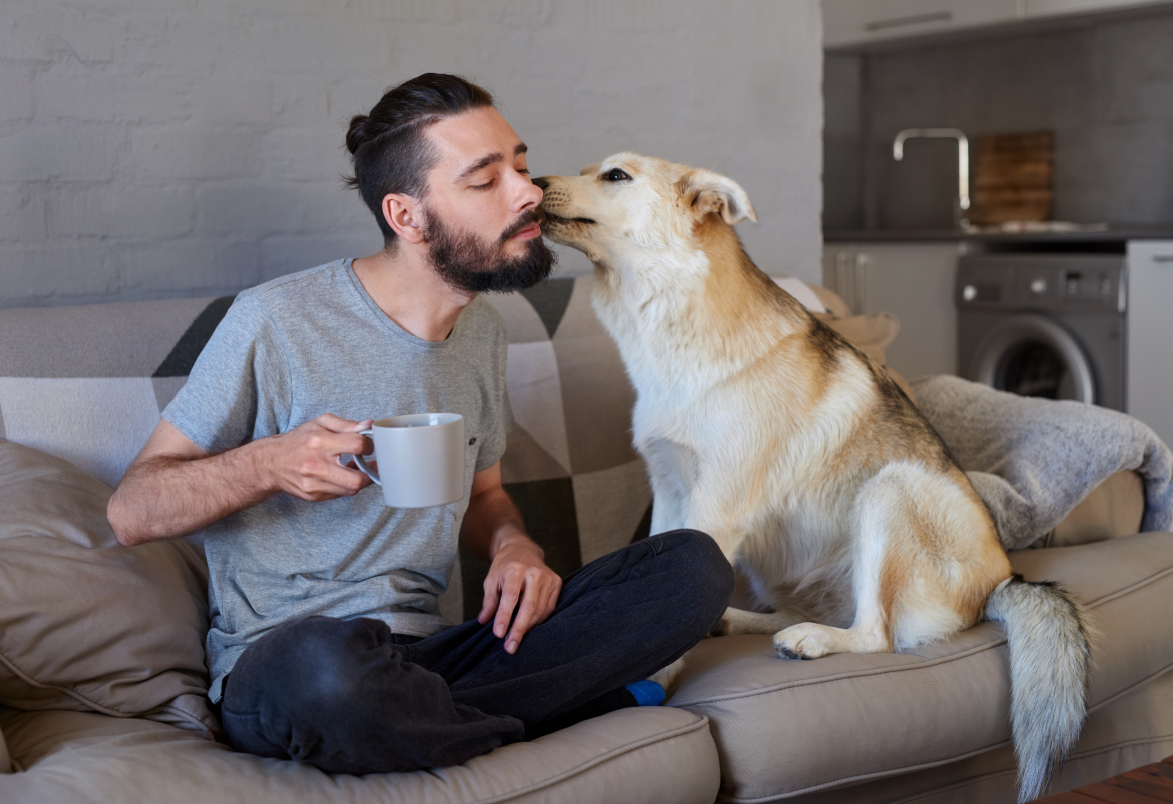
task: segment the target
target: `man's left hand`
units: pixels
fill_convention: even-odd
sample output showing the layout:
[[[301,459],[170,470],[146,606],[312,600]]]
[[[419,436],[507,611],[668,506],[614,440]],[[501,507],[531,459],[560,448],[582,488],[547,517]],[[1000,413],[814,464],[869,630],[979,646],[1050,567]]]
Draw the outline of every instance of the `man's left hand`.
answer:
[[[517,534],[501,545],[495,554],[484,584],[485,595],[483,607],[477,619],[482,625],[494,619],[493,632],[499,638],[505,638],[505,651],[514,654],[527,631],[546,620],[555,609],[562,584],[561,578],[544,563],[544,554],[540,547],[525,535]],[[509,624],[516,608],[516,616],[510,629]]]

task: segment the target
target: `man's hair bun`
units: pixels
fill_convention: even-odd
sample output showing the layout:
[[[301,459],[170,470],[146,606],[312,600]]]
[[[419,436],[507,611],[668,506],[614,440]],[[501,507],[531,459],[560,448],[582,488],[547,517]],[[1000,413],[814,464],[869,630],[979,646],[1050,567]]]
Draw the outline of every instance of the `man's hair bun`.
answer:
[[[348,150],[352,155],[356,153],[360,147],[370,139],[370,135],[367,124],[370,122],[370,116],[363,114],[352,117],[346,136],[346,145]]]

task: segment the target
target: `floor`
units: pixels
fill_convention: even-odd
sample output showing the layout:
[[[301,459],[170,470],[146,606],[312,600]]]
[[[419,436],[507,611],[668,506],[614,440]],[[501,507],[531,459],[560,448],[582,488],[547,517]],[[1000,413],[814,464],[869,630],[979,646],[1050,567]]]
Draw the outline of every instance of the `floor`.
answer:
[[[1160,762],[1138,768],[1100,782],[1035,800],[1034,804],[1155,804],[1159,802],[1173,802],[1173,756]]]

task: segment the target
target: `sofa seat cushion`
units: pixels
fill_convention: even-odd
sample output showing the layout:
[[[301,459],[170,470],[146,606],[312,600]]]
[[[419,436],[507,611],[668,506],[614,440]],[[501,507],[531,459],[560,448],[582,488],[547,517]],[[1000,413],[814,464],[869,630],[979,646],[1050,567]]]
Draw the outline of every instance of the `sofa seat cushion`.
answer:
[[[1173,755],[1173,672],[1167,672],[1094,709],[1090,714],[1079,742],[1052,783],[1051,793],[1083,786]],[[997,748],[958,761],[896,776],[879,778],[871,782],[821,791],[786,799],[787,804],[959,804],[1010,804],[1017,799],[1016,762],[1010,741]],[[1079,804],[1094,804],[1089,800],[1080,799]]]
[[[1010,740],[1008,658],[1001,626],[987,621],[949,640],[901,654],[835,655],[808,662],[782,660],[774,653],[769,635],[748,635],[705,640],[687,655],[685,671],[669,703],[709,717],[722,761],[721,801],[770,801],[928,768],[987,751]],[[1147,533],[1086,545],[1012,552],[1012,565],[1029,580],[1056,580],[1087,604],[1100,635],[1093,647],[1092,707],[1098,707],[1173,666],[1173,619],[1167,612],[1173,593],[1173,533]]]
[[[1136,471],[1121,471],[1111,475],[1092,491],[1050,532],[1031,547],[1061,547],[1096,542],[1140,532],[1145,509],[1145,498],[1142,478]]]
[[[604,802],[627,801],[710,804],[716,795],[719,780],[718,761],[705,718],[677,709],[643,707],[616,711],[531,742],[508,745],[459,766],[417,772],[363,776],[329,775],[311,766],[287,760],[267,759],[237,752],[173,727],[141,720],[120,720],[92,713],[0,711],[0,727],[9,740],[13,762],[21,772],[0,776],[0,800],[37,804],[102,804],[137,801],[163,804],[211,801],[220,804],[334,804],[338,802],[461,804],[473,802]]]

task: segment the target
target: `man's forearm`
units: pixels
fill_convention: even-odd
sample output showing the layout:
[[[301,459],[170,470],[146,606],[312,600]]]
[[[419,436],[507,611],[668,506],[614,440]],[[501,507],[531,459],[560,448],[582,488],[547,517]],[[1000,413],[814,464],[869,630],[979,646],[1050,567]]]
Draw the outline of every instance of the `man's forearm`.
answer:
[[[484,560],[491,561],[504,544],[515,537],[529,541],[521,515],[513,501],[503,489],[498,487],[475,496],[471,499],[462,524],[461,540],[473,553]]]
[[[461,541],[475,553],[491,562],[484,584],[485,594],[483,605],[477,620],[483,624],[493,621],[493,634],[505,640],[505,652],[514,654],[528,629],[544,621],[556,607],[562,579],[544,563],[544,551],[527,534],[519,511],[501,484],[499,464],[474,478],[474,491],[479,485],[482,490],[472,495],[461,528]]]
[[[108,504],[108,518],[120,543],[130,545],[185,535],[198,530],[230,514],[260,502],[276,491],[261,469],[260,455],[266,447],[262,439],[220,454],[192,459],[169,455],[160,455],[135,463],[127,472]]]

